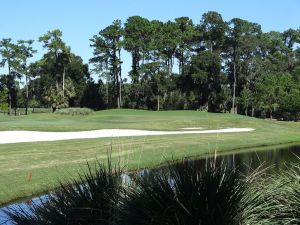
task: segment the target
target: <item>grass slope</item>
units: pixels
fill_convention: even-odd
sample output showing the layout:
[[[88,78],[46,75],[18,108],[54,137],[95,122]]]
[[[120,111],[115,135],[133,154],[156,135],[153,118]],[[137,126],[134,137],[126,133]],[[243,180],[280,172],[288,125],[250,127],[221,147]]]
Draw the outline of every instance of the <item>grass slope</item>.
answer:
[[[231,127],[246,127],[255,128],[255,132],[243,133],[178,135],[123,138],[111,138],[75,140],[51,142],[25,143],[0,145],[0,205],[16,199],[33,195],[57,186],[59,179],[63,180],[75,175],[80,171],[84,170],[86,161],[102,160],[106,159],[108,150],[112,148],[112,156],[114,160],[118,161],[129,170],[138,168],[154,166],[172,158],[179,159],[185,157],[198,157],[216,151],[223,153],[238,149],[242,149],[256,147],[300,142],[300,123],[264,120],[229,114],[215,114],[203,112],[187,111],[170,111],[158,112],[138,110],[106,110],[87,116],[68,116],[52,114],[33,114],[26,116],[12,117],[0,116],[0,130],[28,130],[51,131],[67,131],[90,130],[106,128],[126,128],[152,130],[174,130],[187,127],[202,127],[206,129],[211,129]],[[32,179],[28,182],[28,174],[32,174]]]

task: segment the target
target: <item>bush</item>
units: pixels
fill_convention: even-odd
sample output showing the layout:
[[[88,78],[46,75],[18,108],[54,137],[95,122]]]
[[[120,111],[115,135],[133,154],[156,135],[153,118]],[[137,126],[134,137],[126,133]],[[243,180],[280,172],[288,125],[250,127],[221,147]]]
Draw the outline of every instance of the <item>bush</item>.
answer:
[[[182,162],[184,163],[171,166],[162,171],[142,177],[138,180],[136,185],[129,191],[128,196],[125,200],[121,212],[121,224],[130,225],[146,225],[150,224],[163,225],[226,225],[238,225],[242,216],[242,210],[240,207],[241,200],[243,196],[245,187],[241,178],[238,172],[227,167],[222,162],[219,166],[214,160],[206,161],[206,165],[202,167],[194,163]]]
[[[52,112],[51,108],[28,108],[28,112],[31,113],[29,112],[34,113],[51,113]]]
[[[56,114],[67,115],[75,116],[78,115],[89,115],[94,114],[94,111],[92,109],[86,108],[61,108],[63,109],[59,109],[55,111]]]
[[[88,166],[89,172],[82,176],[81,175],[79,180],[73,180],[66,184],[61,183],[60,188],[50,193],[47,199],[38,204],[34,204],[27,210],[20,208],[12,208],[5,212],[13,222],[13,224],[24,225],[55,225],[74,224],[87,225],[106,224],[104,225],[116,224],[118,212],[118,204],[122,195],[122,183],[121,170],[118,168],[112,168],[110,162],[109,163],[108,167],[101,163],[98,164],[96,172],[92,172],[91,167]]]

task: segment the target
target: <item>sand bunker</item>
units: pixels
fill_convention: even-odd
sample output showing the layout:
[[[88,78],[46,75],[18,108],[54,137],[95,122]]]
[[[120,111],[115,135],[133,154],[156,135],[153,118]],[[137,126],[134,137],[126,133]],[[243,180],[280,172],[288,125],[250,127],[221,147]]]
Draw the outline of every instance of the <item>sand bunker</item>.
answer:
[[[190,127],[186,128],[179,128],[182,130],[202,130],[205,128],[199,127]]]
[[[0,131],[0,144],[17,143],[29,142],[52,141],[66,140],[77,139],[100,138],[127,137],[141,136],[170,135],[197,134],[206,134],[221,133],[244,132],[249,132],[255,130],[252,128],[225,128],[227,129],[209,130],[200,130],[178,131],[149,131],[145,130],[123,129],[106,129],[86,131],[72,132],[51,132],[29,131]]]

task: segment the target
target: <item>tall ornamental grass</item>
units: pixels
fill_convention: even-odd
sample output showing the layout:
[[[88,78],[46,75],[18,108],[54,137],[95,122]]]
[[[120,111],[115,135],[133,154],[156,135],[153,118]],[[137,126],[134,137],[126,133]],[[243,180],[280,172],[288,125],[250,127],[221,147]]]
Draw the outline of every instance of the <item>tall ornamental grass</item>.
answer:
[[[157,169],[137,175],[124,176],[123,171],[117,167],[112,167],[110,159],[107,166],[100,162],[94,173],[90,166],[88,172],[77,180],[73,180],[66,184],[61,184],[59,188],[51,192],[47,200],[39,204],[35,204],[28,209],[13,208],[6,211],[12,222],[18,225],[76,225],[153,225],[253,225],[284,224],[293,225],[300,224],[300,168],[296,165],[286,169],[281,176],[267,175],[260,169],[250,174],[241,174],[237,168],[230,167],[225,163],[210,158],[205,164],[185,161],[167,166],[161,169]]]
[[[243,198],[245,224],[268,225],[300,225],[300,165],[294,164],[286,167],[285,170],[280,172],[280,174],[270,175],[262,179],[258,179],[253,185],[249,185],[249,190]]]

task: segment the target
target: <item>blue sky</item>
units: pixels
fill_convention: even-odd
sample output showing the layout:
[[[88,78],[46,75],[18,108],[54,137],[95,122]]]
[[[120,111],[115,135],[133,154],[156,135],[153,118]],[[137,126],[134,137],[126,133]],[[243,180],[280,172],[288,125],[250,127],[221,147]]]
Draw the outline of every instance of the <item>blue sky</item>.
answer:
[[[177,17],[183,16],[187,16],[193,19],[194,23],[199,23],[202,14],[208,11],[216,11],[222,14],[224,20],[228,20],[237,17],[261,24],[263,31],[268,31],[272,30],[283,31],[289,28],[300,29],[300,0],[191,0],[89,0],[10,0],[1,2],[0,17],[0,39],[10,37],[15,41],[19,39],[36,39],[43,34],[50,30],[58,28],[63,31],[63,39],[71,48],[73,52],[81,56],[86,64],[92,55],[92,50],[89,46],[89,39],[116,19],[121,19],[124,23],[129,16],[138,15],[151,19],[158,19],[163,21],[172,20]],[[130,69],[130,58],[128,54],[125,54],[123,59],[124,63],[123,68],[125,75]],[[39,52],[34,59],[40,58],[44,52],[40,43],[35,43],[35,47]]]

